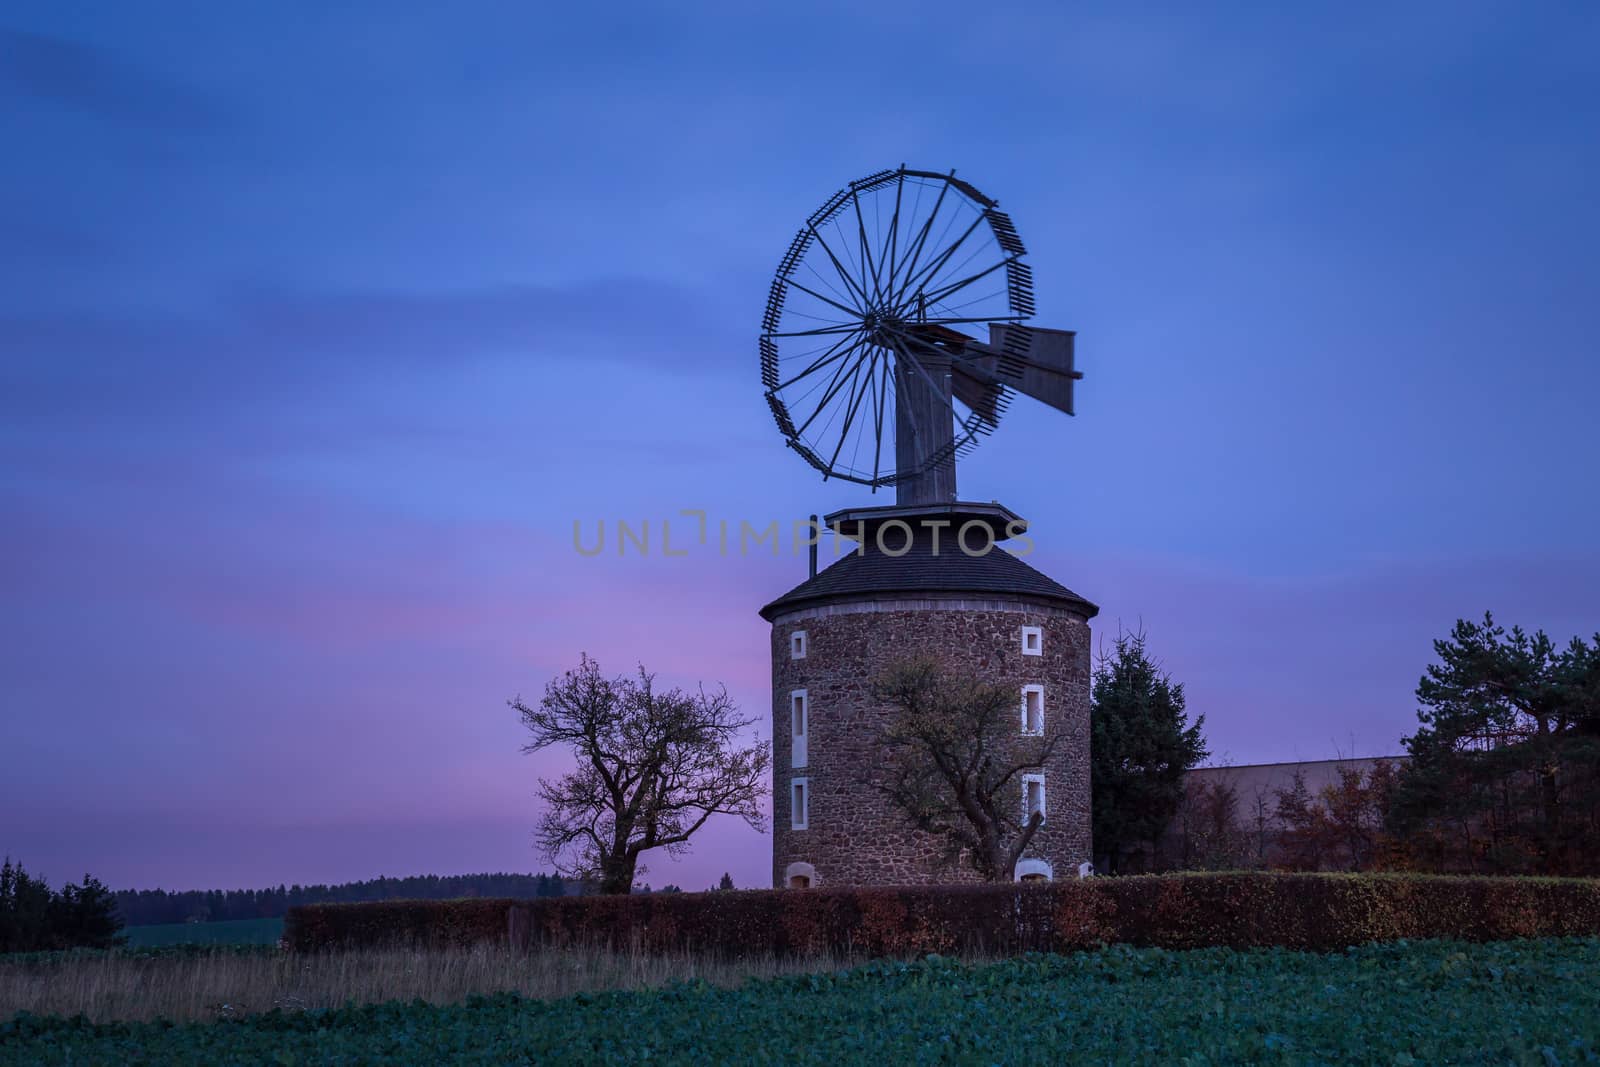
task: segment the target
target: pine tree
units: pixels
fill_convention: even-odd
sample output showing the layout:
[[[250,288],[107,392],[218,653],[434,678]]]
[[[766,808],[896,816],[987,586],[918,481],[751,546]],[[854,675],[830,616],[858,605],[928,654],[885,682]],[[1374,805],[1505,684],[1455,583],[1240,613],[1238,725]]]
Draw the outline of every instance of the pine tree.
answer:
[[[1208,755],[1202,735],[1204,715],[1188,723],[1182,683],[1176,683],[1150,659],[1143,632],[1118,635],[1110,655],[1102,654],[1095,668],[1092,691],[1091,758],[1094,852],[1114,874],[1122,856],[1135,845],[1155,842],[1177,811],[1182,799],[1184,773]]]
[[[1486,614],[1481,624],[1459,619],[1448,639],[1433,642],[1438,662],[1428,666],[1417,687],[1419,730],[1404,740],[1411,759],[1397,791],[1390,822],[1410,839],[1411,848],[1435,853],[1425,842],[1433,840],[1437,847],[1435,863],[1444,867],[1550,874],[1597,872],[1595,827],[1600,824],[1600,634],[1592,646],[1577,637],[1561,649],[1542,630],[1530,635],[1517,626],[1507,631]]]
[[[122,924],[116,913],[114,896],[103,884],[93,877],[86,875],[80,885],[66,884],[55,897],[52,908],[54,919],[52,924],[57,938],[65,947],[107,948],[122,944],[126,939],[119,934]]]
[[[30,951],[54,947],[51,926],[51,909],[52,895],[46,883],[27,874],[20,864],[13,864],[7,856],[0,868],[0,952]]]
[[[33,877],[7,857],[0,867],[0,952],[34,951],[78,947],[110,947],[123,941],[117,934],[122,924],[116,913],[115,899],[102,883],[86,875],[81,885],[67,885],[59,892],[53,892],[44,880]]]

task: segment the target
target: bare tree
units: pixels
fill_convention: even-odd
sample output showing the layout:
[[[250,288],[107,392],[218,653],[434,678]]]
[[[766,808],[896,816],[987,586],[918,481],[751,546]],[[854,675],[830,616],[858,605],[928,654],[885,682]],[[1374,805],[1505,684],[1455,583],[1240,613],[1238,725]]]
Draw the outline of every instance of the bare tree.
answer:
[[[603,677],[598,664],[583,655],[579,667],[549,682],[537,709],[517,699],[510,702],[533,737],[522,749],[529,754],[560,743],[572,748],[578,767],[555,781],[540,779],[536,793],[547,805],[537,830],[537,842],[562,875],[598,882],[601,893],[629,893],[644,852],[659,848],[674,856],[687,850],[688,839],[715,814],[737,815],[758,832],[767,829],[761,801],[766,796],[771,747],[765,742],[740,748],[740,733],[755,720],[742,718],[722,687],[712,693],[656,690],[653,675],[640,668],[637,679]]]
[[[1238,816],[1238,785],[1228,778],[1218,778],[1208,781],[1192,778],[1185,780],[1183,798],[1175,820],[1179,833],[1177,861],[1184,870],[1229,870],[1247,866],[1251,860],[1248,834],[1240,826]]]
[[[1052,755],[1060,735],[1018,737],[1019,701],[1017,689],[949,675],[931,658],[915,658],[892,667],[874,682],[874,696],[894,710],[881,738],[886,754],[887,777],[877,783],[916,828],[945,839],[948,860],[963,858],[988,881],[1007,881],[1044,820],[1037,810],[1023,824],[1019,774],[1042,767]]]
[[[1306,783],[1304,773],[1296,768],[1289,789],[1277,788],[1275,815],[1281,829],[1279,843],[1285,865],[1294,870],[1322,870],[1327,836],[1325,811]]]
[[[1275,809],[1271,803],[1274,794],[1270,784],[1263,783],[1257,785],[1252,795],[1251,822],[1255,847],[1254,866],[1263,867],[1267,866],[1268,850],[1274,836]]]

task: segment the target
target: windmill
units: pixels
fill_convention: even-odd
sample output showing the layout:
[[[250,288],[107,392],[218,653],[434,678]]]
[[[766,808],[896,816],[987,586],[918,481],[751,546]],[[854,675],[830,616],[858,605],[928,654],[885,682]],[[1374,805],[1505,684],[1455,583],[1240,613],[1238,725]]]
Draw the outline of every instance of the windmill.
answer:
[[[950,841],[930,836],[868,771],[895,713],[878,696],[873,681],[911,660],[935,662],[956,675],[1014,688],[1018,715],[981,749],[1023,770],[1004,783],[1024,824],[989,819],[974,832],[1006,835],[1008,852],[986,851],[982,878],[1048,879],[1082,869],[1092,857],[1090,753],[1091,602],[996,544],[1027,532],[1027,522],[1000,504],[957,500],[956,461],[996,429],[1015,393],[1073,414],[1074,333],[1028,325],[1035,308],[1023,241],[996,202],[954,175],[901,168],[868,176],[835,193],[800,227],[773,278],[759,343],[765,397],[788,445],[825,476],[896,491],[894,506],[849,508],[824,517],[835,536],[835,561],[819,573],[817,539],[812,537],[809,576],[759,610],[772,630],[773,886],[799,889],[822,885],[896,885],[976,880],[976,874],[928,859],[949,852]]]
[[[893,485],[899,506],[940,505],[956,501],[956,461],[996,429],[1013,395],[1018,392],[1073,415],[1074,332],[1026,325],[1035,312],[1031,272],[1021,237],[996,202],[951,173],[912,170],[902,166],[857,180],[834,194],[801,226],[777,268],[758,341],[766,400],[788,445],[824,475],[879,488]]]

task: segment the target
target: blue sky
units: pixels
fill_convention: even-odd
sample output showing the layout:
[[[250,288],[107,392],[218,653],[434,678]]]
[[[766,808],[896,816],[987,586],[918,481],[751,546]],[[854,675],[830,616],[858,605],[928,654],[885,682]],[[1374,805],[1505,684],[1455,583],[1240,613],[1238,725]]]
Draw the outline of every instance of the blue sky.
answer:
[[[685,507],[762,523],[873,501],[860,487],[822,483],[784,447],[762,402],[754,341],[771,272],[800,221],[845,181],[899,163],[957,171],[1002,203],[1029,244],[1041,323],[1079,330],[1078,417],[1022,403],[961,469],[963,497],[1001,500],[1033,521],[1039,566],[1102,606],[1099,632],[1140,624],[1207,722],[1214,752],[1236,762],[1394,751],[1414,723],[1414,682],[1454,618],[1487,610],[1563,639],[1600,630],[1594,412],[1600,377],[1591,319],[1599,287],[1600,13],[1583,4],[1310,5],[1286,10],[970,5],[289,5],[62,6],[19,2],[0,22],[0,574],[11,610],[0,616],[0,848],[58,879],[91,870],[114,884],[247,884],[534,866],[532,778],[560,761],[525,757],[506,697],[532,694],[586,650],[618,672],[641,660],[672,682],[725,681],[750,714],[766,715],[766,633],[754,610],[804,575],[800,558],[582,559],[571,550],[571,523],[669,518]],[[648,876],[698,886],[730,868],[741,885],[765,878],[762,840],[720,825],[692,857]]]

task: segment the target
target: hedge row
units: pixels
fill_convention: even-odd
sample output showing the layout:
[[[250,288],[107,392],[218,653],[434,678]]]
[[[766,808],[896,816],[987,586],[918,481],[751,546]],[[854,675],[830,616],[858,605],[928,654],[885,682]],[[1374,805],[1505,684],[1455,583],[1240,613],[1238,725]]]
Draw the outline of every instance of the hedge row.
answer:
[[[882,956],[1075,950],[1109,942],[1178,948],[1276,946],[1312,950],[1341,949],[1354,944],[1410,939],[1449,938],[1471,941],[1600,934],[1600,880],[1392,875],[1221,873],[1090,879],[1037,885],[743,891],[527,900],[486,899],[306,905],[289,909],[284,938],[296,951],[373,946],[507,943],[524,948],[579,945],[651,951],[698,951],[727,955],[844,954]]]

